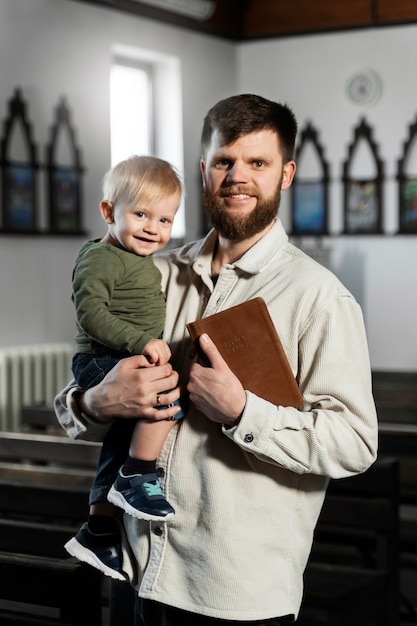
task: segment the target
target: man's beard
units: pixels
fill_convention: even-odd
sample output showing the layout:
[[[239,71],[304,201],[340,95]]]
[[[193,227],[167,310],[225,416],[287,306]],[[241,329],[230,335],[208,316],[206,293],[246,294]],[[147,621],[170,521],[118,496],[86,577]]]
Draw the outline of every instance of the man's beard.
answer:
[[[229,213],[225,210],[222,198],[228,195],[242,193],[247,193],[247,190],[236,187],[223,188],[216,193],[212,193],[206,188],[204,188],[203,195],[203,207],[217,233],[226,239],[239,242],[249,238],[264,230],[275,218],[279,207],[281,195],[281,180],[273,197],[265,198],[256,195],[257,201],[256,205],[250,214],[246,214],[242,216]]]

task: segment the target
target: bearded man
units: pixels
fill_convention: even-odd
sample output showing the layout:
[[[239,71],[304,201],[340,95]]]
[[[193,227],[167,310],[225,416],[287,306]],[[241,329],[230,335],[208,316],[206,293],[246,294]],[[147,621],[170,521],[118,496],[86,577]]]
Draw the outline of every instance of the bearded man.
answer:
[[[136,592],[137,626],[221,626],[263,624],[276,625],[296,620],[303,595],[303,575],[329,478],[341,478],[365,471],[375,461],[377,448],[377,418],[371,388],[371,374],[362,313],[354,298],[333,274],[290,244],[277,214],[281,192],[290,188],[296,168],[293,157],[297,125],[293,114],[287,106],[250,94],[230,97],[216,104],[205,117],[201,145],[201,169],[204,191],[204,205],[213,227],[206,237],[155,259],[162,273],[167,302],[167,316],[164,338],[170,345],[173,356],[172,364],[151,368],[141,356],[123,359],[97,387],[84,392],[71,384],[56,398],[57,416],[71,437],[101,439],[115,416],[153,420],[174,418],[175,408],[155,409],[157,394],[169,389],[165,401],[170,406],[186,387],[190,401],[186,417],[175,424],[157,461],[161,485],[177,513],[170,523],[144,522],[124,516],[123,524],[131,559],[125,553],[125,566]],[[185,329],[187,323],[259,296],[264,298],[305,401],[300,410],[290,406],[277,406],[243,388],[208,336],[202,336],[201,345],[213,367],[205,368],[196,363],[194,348]]]

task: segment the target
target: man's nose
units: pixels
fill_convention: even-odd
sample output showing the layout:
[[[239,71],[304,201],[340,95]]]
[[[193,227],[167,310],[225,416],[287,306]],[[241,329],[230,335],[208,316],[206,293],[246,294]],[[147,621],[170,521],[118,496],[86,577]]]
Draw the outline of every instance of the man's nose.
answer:
[[[227,182],[239,183],[248,182],[248,173],[245,164],[239,162],[235,162],[229,169],[227,175]]]

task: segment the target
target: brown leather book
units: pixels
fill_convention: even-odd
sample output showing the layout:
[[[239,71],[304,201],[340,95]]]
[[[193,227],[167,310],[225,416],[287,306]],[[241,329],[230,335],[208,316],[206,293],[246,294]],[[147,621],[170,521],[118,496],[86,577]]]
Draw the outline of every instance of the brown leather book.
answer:
[[[239,379],[245,389],[277,405],[299,407],[303,404],[303,399],[266,305],[262,298],[258,297],[188,324],[187,328],[196,348],[199,361],[202,365],[210,367],[208,360],[199,345],[199,337],[206,332],[215,344],[230,368]]]

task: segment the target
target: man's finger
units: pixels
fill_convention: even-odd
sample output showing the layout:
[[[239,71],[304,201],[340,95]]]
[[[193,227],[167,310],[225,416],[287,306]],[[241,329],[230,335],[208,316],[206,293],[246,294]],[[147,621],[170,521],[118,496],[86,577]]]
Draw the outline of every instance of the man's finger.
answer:
[[[225,362],[218,349],[214,343],[206,333],[204,333],[199,337],[200,346],[208,358],[210,362],[212,367],[220,366],[225,363]]]

